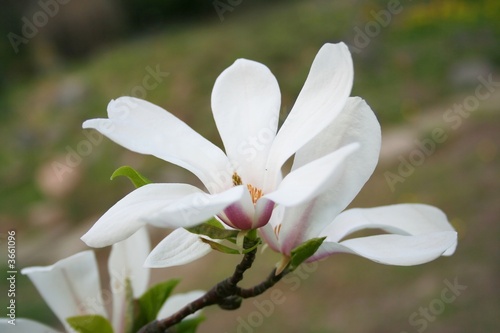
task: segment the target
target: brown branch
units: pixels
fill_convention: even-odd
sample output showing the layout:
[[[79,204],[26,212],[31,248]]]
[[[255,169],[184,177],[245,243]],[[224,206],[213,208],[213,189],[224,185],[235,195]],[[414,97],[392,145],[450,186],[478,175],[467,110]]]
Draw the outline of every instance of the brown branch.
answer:
[[[180,322],[186,317],[207,306],[217,304],[222,308],[228,310],[238,309],[242,300],[239,294],[240,289],[237,285],[243,278],[244,272],[251,267],[255,259],[257,248],[255,248],[244,255],[242,260],[236,267],[232,276],[220,282],[202,296],[189,304],[171,316],[167,318],[151,322],[141,328],[137,333],[165,333],[172,332],[169,328]],[[255,247],[257,241],[249,241],[245,243],[244,249]]]
[[[244,299],[248,298],[255,297],[263,293],[272,287],[278,282],[287,274],[290,272],[288,269],[283,270],[281,273],[276,275],[276,269],[274,269],[269,275],[266,280],[255,286],[250,288],[243,289],[239,287],[237,292],[240,297]]]
[[[257,249],[256,247],[258,240],[249,240],[245,238],[244,249],[255,248],[244,255],[241,261],[235,268],[233,275],[220,282],[202,296],[184,307],[168,318],[153,321],[141,328],[137,333],[175,333],[175,329],[173,326],[180,322],[189,315],[205,307],[216,304],[223,309],[228,310],[233,310],[239,308],[243,299],[257,296],[263,293],[280,281],[286,274],[291,273],[288,268],[277,274],[275,268],[265,280],[251,288],[241,288],[237,285],[243,278],[244,273],[251,267],[255,259]]]

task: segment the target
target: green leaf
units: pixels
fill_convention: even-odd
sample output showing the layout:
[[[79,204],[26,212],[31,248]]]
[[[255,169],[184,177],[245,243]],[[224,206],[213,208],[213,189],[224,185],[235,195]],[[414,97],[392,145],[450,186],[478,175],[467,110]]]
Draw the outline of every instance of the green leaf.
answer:
[[[117,177],[122,176],[124,176],[128,178],[133,184],[136,188],[138,188],[144,185],[152,183],[151,182],[151,181],[134,169],[132,167],[128,166],[122,166],[114,171],[110,179],[113,180]]]
[[[112,326],[108,320],[102,316],[98,315],[86,315],[82,316],[67,317],[66,320],[71,326],[75,330],[80,333],[93,333],[97,332],[102,333],[113,333],[113,329]]]
[[[326,238],[325,236],[321,238],[314,238],[307,241],[298,246],[291,251],[290,262],[290,270],[294,270],[303,262],[313,255],[318,249]]]
[[[240,254],[240,251],[237,250],[221,244],[204,238],[200,237],[200,240],[205,243],[209,245],[210,245],[211,248],[220,252],[230,254]]]
[[[224,239],[233,238],[237,236],[239,232],[238,230],[229,230],[224,228],[221,223],[214,219],[212,219],[204,223],[187,229],[185,229],[192,233],[200,235],[204,235],[209,237],[213,239]]]
[[[148,323],[155,320],[161,308],[170,295],[175,286],[179,283],[179,280],[173,279],[155,285],[145,292],[137,301],[137,306],[138,312],[135,319],[134,324],[134,332],[138,331],[142,327]]]
[[[205,317],[201,316],[199,316],[192,319],[185,319],[175,326],[174,332],[179,333],[195,333],[199,324],[205,320]]]

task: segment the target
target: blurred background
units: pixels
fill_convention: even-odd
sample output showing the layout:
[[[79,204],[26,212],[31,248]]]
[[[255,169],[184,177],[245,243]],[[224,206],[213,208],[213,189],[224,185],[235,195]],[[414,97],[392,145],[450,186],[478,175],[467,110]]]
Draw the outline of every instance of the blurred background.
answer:
[[[216,77],[240,56],[267,64],[277,78],[282,92],[282,120],[291,108],[301,88],[315,54],[324,43],[344,41],[352,51],[355,69],[353,94],[367,99],[382,124],[383,146],[380,162],[375,172],[351,207],[366,207],[405,202],[422,202],[443,208],[460,235],[456,254],[416,267],[383,266],[351,255],[340,255],[301,270],[275,287],[283,292],[283,301],[267,313],[250,299],[235,313],[209,307],[202,332],[350,332],[394,333],[429,332],[496,332],[500,326],[499,253],[498,245],[500,206],[500,2],[493,0],[391,1],[292,1],[112,0],[6,1],[2,2],[0,29],[0,141],[0,215],[1,247],[5,247],[6,230],[17,230],[18,268],[49,264],[87,248],[79,239],[105,210],[134,188],[126,179],[108,180],[112,172],[121,165],[131,165],[156,182],[184,182],[199,184],[188,172],[152,157],[134,154],[93,132],[81,130],[81,123],[88,118],[105,117],[107,102],[124,94],[143,98],[167,109],[213,142],[221,145],[210,110],[210,93]],[[184,278],[177,291],[207,288],[229,275],[238,259],[216,253],[184,267],[154,270],[153,282],[175,277]],[[17,275],[17,316],[34,318],[52,325],[60,325],[27,278]],[[258,258],[246,284],[251,285],[267,275],[278,258],[269,251]],[[442,300],[443,290],[456,283],[467,288],[456,291],[453,301]],[[0,279],[2,309],[6,304],[7,284],[5,278]],[[104,269],[110,249],[97,249]],[[158,242],[169,230],[155,229],[153,242]],[[257,303],[269,300],[269,293],[256,298]],[[6,258],[2,257],[0,268],[6,272]],[[103,272],[104,285],[109,277]]]

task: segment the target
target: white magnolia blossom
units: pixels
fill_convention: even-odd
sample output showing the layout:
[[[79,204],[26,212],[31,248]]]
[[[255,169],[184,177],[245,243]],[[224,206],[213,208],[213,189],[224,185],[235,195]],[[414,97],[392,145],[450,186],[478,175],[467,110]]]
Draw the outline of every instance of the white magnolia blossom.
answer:
[[[145,228],[141,228],[127,240],[115,244],[112,248],[108,263],[110,278],[110,289],[101,289],[98,267],[94,252],[90,250],[78,253],[49,266],[24,268],[21,272],[29,277],[43,298],[63,325],[65,332],[76,332],[67,322],[66,318],[75,316],[90,315],[100,315],[106,318],[110,318],[115,333],[125,333],[126,313],[126,280],[128,279],[131,285],[134,299],[140,297],[147,289],[149,278],[149,269],[143,267],[143,263],[150,250],[149,238]],[[59,331],[37,322],[22,318],[16,318],[15,325],[10,324],[8,318],[0,318],[0,332],[7,333],[29,332],[34,333],[54,333]],[[193,291],[189,293],[177,295],[167,300],[160,311],[157,318],[164,318],[165,314],[169,314],[172,308],[179,308],[204,294],[202,291]],[[112,316],[108,315],[106,308],[107,302],[112,302]]]
[[[136,189],[108,210],[81,239],[90,246],[98,247],[106,246],[127,238],[146,223],[172,228],[184,228],[204,222],[214,215],[230,227],[242,230],[259,228],[267,224],[275,207],[300,205],[317,196],[338,172],[339,162],[355,151],[357,144],[310,161],[282,177],[281,169],[285,161],[321,132],[329,124],[337,118],[345,107],[352,87],[353,69],[351,56],[346,44],[324,44],[316,56],[305,83],[293,107],[281,128],[277,132],[281,98],[276,78],[265,65],[240,58],[217,78],[212,93],[212,109],[214,118],[225,148],[225,152],[201,136],[176,117],[163,109],[146,101],[130,97],[122,97],[108,104],[108,119],[94,119],[84,122],[83,127],[95,129],[122,146],[139,153],[150,154],[189,170],[201,180],[208,192],[187,184],[149,184]],[[161,251],[173,254],[172,262],[178,262],[182,257],[174,247],[167,244],[183,242],[178,237],[185,232],[177,232],[166,241]],[[209,246],[193,239],[195,252],[189,252],[193,260],[209,251]],[[163,255],[162,265],[172,265]]]
[[[385,264],[410,265],[429,261],[443,254],[449,255],[455,250],[457,235],[444,214],[436,208],[423,205],[401,205],[344,211],[372,174],[378,161],[381,142],[380,126],[371,108],[360,97],[349,97],[353,76],[351,56],[346,46],[341,43],[324,45],[317,54],[303,88],[282,127],[277,131],[280,95],[276,80],[267,67],[252,61],[240,59],[222,73],[216,81],[212,95],[213,115],[224,144],[226,154],[192,130],[184,123],[163,109],[144,101],[126,97],[111,102],[108,108],[109,119],[93,119],[84,123],[84,128],[94,128],[123,146],[135,152],[150,154],[188,169],[200,178],[210,193],[185,184],[150,184],[135,190],[110,209],[82,239],[90,246],[105,246],[124,239],[146,223],[177,228],[154,249],[145,262],[148,267],[164,267],[185,264],[211,252],[210,246],[183,228],[200,223],[215,215],[229,226],[239,229],[257,228],[270,247],[288,257],[292,249],[311,238],[326,237],[325,241],[311,261],[339,252],[354,253]],[[365,228],[377,228],[393,234],[342,240],[353,232]],[[294,154],[292,170],[282,179],[281,169],[285,161]]]

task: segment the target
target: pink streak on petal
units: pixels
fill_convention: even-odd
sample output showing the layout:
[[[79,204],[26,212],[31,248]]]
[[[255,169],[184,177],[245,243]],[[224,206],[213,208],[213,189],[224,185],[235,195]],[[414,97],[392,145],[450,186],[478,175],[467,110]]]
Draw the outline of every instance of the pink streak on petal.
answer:
[[[268,223],[272,214],[275,204],[274,202],[270,200],[264,199],[265,201],[261,203],[259,201],[257,202],[256,213],[256,225],[254,225],[254,228],[258,228],[262,227]]]
[[[225,216],[220,216],[226,224],[237,229],[244,230],[248,230],[253,228],[253,219],[246,214],[240,203],[234,203],[223,210]]]

